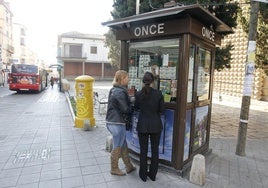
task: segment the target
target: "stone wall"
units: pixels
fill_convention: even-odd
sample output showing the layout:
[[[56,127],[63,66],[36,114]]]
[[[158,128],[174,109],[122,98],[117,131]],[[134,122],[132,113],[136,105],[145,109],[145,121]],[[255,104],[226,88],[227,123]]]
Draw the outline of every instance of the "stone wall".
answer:
[[[245,65],[247,56],[247,52],[248,36],[243,30],[241,25],[238,25],[236,29],[234,29],[234,33],[227,36],[222,40],[222,45],[224,46],[228,44],[233,44],[234,48],[231,53],[232,54],[231,69],[225,69],[219,72],[215,70],[214,77],[214,86],[213,91],[224,95],[228,95],[232,96],[241,97],[243,94],[245,71]],[[252,98],[259,100],[262,98],[263,82],[263,73],[259,70],[255,70],[255,75],[252,96]],[[248,5],[242,5],[243,15],[249,15]]]

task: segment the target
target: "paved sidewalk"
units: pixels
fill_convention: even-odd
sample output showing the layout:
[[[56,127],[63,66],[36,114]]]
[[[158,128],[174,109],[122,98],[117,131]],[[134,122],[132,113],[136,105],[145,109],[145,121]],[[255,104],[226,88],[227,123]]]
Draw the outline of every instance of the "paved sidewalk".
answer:
[[[123,177],[113,176],[109,173],[110,167],[110,153],[105,151],[105,146],[106,138],[109,134],[105,126],[104,115],[99,115],[95,108],[94,113],[97,127],[90,131],[85,131],[75,128],[65,93],[60,93],[56,90],[47,89],[43,93],[42,97],[30,106],[25,109],[22,114],[18,114],[14,119],[7,118],[10,114],[19,113],[21,106],[18,104],[13,107],[4,108],[0,98],[0,187],[41,188],[53,187],[58,188],[81,187],[98,187],[102,188],[109,187],[123,188],[162,187],[187,187],[191,188],[200,187],[189,182],[188,179],[180,177],[174,173],[167,172],[163,169],[160,169],[155,182],[150,181],[142,182],[138,176],[138,170]],[[265,109],[250,110],[250,119],[248,129],[248,136],[246,148],[246,157],[240,157],[235,155],[235,151],[240,109],[236,107],[214,102],[213,107],[211,129],[210,148],[212,149],[212,153],[206,157],[206,184],[202,187],[207,188],[260,188],[268,188],[268,147],[267,143],[268,139],[268,115]],[[103,94],[107,94],[110,87],[108,82],[96,82],[93,89]],[[70,95],[74,95],[74,86],[72,83]],[[120,167],[124,168],[122,161],[120,159]],[[9,102],[12,103],[12,96]]]
[[[122,188],[131,187],[135,188],[142,187],[175,187],[179,186],[184,187],[199,187],[188,183],[190,182],[177,176],[160,170],[156,182],[148,181],[145,183],[140,180],[137,171],[122,177],[114,176],[110,174],[110,153],[105,151],[105,146],[106,138],[109,134],[106,128],[103,115],[101,116],[94,112],[97,126],[91,131],[84,131],[75,127],[70,112],[66,97],[64,93],[59,93],[55,88],[53,90],[49,88],[40,94],[31,95],[32,99],[37,101],[27,107],[25,103],[17,104],[12,102],[17,95],[10,95],[4,100],[0,100],[0,163],[0,187],[37,188],[65,188],[74,187],[78,188],[87,187],[101,188],[110,187]],[[29,96],[27,95],[21,95],[21,101]],[[124,168],[122,161],[120,159],[120,168]],[[12,118],[8,118],[12,114],[18,114]]]
[[[243,187],[247,188],[268,187],[268,162],[268,145],[266,144],[268,140],[268,102],[253,100],[252,98],[250,108],[248,129],[246,147],[246,156],[242,157],[235,155],[239,122],[241,102],[241,99],[233,97],[224,96],[222,101],[220,101],[215,98],[213,102],[211,123],[210,148],[212,149],[212,153],[206,157],[206,184],[202,187]],[[96,82],[93,90],[106,95],[111,87],[111,83],[107,82]],[[188,187],[194,187],[194,185],[188,182]],[[74,95],[75,91],[71,89]],[[71,86],[75,86],[73,82]]]

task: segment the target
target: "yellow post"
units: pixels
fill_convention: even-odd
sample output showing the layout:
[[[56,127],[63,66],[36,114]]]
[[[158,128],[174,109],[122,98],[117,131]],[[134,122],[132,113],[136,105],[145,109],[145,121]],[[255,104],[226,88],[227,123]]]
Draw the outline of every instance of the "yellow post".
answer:
[[[84,128],[85,123],[89,123],[91,127],[95,126],[94,110],[93,99],[93,86],[94,80],[95,79],[90,76],[84,75],[76,77],[75,79],[76,99],[76,108],[75,127],[80,128]]]

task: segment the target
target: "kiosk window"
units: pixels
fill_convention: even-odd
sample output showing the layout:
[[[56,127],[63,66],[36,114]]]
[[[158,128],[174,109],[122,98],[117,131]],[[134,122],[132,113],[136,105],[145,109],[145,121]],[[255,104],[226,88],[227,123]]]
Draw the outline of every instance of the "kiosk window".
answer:
[[[157,89],[161,90],[164,97],[165,102],[176,102],[177,86],[177,69],[179,50],[179,39],[169,39],[167,40],[160,40],[141,42],[134,43],[130,43],[129,48],[129,75],[130,79],[128,87],[133,90],[140,90],[142,87],[142,78],[145,72],[148,71],[153,73],[155,77],[155,82],[153,87]]]
[[[187,97],[187,101],[188,103],[192,102],[193,85],[194,75],[194,66],[195,58],[194,60],[195,56],[195,45],[192,44],[190,47],[189,59],[188,76],[188,82]]]
[[[198,67],[197,89],[197,96],[199,101],[202,100],[207,100],[209,96],[210,80],[211,68],[210,70],[211,60],[211,52],[207,50],[200,48],[199,47],[198,62]]]

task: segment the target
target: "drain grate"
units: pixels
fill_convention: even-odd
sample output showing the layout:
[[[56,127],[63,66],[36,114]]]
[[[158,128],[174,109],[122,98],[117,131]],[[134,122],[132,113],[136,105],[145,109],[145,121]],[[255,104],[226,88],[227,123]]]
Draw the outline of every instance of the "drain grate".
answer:
[[[18,152],[15,156],[15,158],[13,162],[15,165],[15,163],[28,162],[39,160],[44,160],[49,159],[51,152],[51,148],[42,148],[44,149],[31,150],[27,150],[20,152]]]

